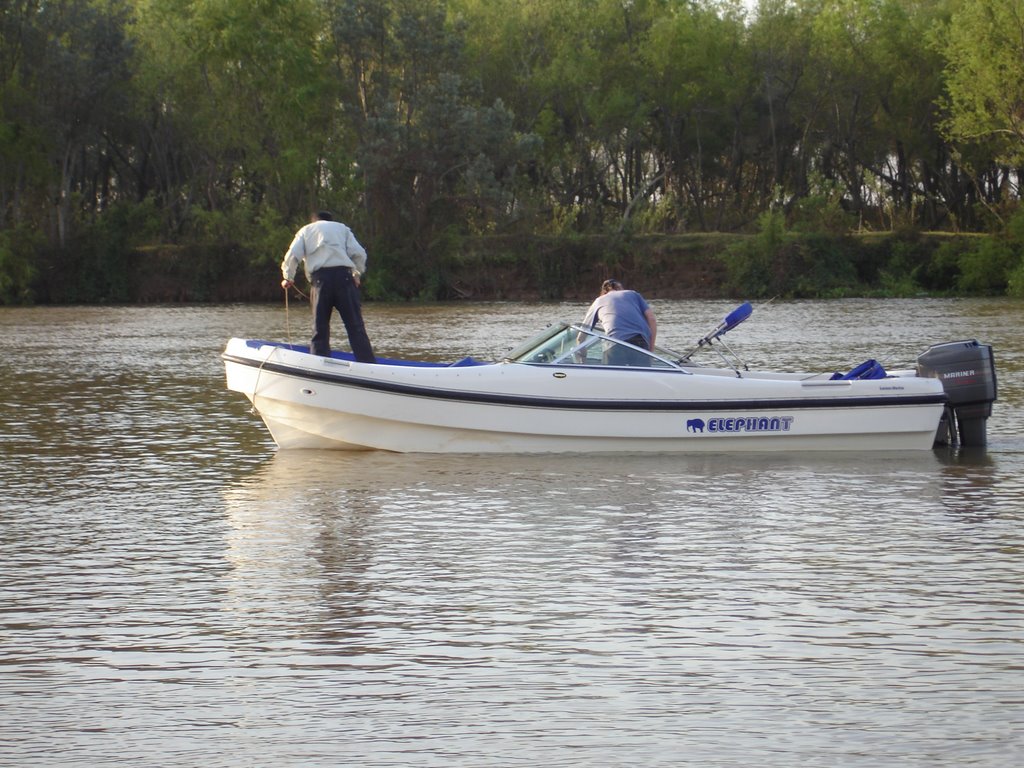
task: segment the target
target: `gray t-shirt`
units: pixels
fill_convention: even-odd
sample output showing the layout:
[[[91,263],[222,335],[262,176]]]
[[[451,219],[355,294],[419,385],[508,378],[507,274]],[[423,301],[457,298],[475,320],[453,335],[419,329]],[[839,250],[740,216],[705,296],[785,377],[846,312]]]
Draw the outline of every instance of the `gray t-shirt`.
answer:
[[[638,292],[630,290],[615,290],[600,296],[591,304],[582,325],[589,327],[600,326],[607,335],[615,339],[626,340],[639,335],[650,345],[650,327],[645,315],[650,306]]]

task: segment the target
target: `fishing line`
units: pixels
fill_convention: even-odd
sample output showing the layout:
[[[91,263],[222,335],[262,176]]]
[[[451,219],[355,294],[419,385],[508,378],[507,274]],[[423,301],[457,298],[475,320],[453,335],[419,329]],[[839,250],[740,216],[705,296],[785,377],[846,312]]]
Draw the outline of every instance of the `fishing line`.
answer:
[[[292,287],[300,297],[309,300],[309,296],[292,284],[291,286],[284,287],[284,296],[286,315],[286,336],[289,348],[293,347],[290,330],[289,291]]]
[[[284,295],[286,315],[286,337],[289,347],[291,347],[292,343],[290,331],[289,296],[289,291],[287,285],[284,289]]]

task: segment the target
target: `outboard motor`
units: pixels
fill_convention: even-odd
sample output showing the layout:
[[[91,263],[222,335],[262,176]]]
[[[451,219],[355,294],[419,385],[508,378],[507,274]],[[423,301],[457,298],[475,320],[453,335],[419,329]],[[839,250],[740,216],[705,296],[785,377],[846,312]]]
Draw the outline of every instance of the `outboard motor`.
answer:
[[[950,435],[957,434],[952,430],[958,430],[961,446],[983,446],[987,443],[986,422],[992,411],[992,403],[997,399],[997,385],[995,368],[991,346],[980,344],[975,340],[935,344],[917,358],[917,373],[919,377],[938,378],[942,383],[948,399],[953,421],[950,425]]]

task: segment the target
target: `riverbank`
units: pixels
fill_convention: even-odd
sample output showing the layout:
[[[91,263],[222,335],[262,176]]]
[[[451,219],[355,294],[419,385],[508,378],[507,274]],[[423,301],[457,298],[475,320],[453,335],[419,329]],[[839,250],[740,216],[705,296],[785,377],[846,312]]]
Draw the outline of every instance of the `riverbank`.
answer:
[[[367,301],[384,300],[582,300],[594,296],[603,280],[614,277],[651,298],[668,299],[785,296],[795,298],[824,298],[847,296],[955,295],[962,283],[963,265],[985,237],[929,233],[890,233],[855,235],[789,235],[779,238],[756,235],[710,233],[629,237],[596,235],[557,237],[514,235],[463,239],[446,254],[401,260],[372,254],[363,292]],[[67,265],[41,270],[35,289],[36,303],[216,303],[278,301],[281,296],[279,269],[276,256],[254,254],[239,246],[165,246],[139,248],[110,263]],[[1006,278],[993,280],[973,293],[1005,293]]]

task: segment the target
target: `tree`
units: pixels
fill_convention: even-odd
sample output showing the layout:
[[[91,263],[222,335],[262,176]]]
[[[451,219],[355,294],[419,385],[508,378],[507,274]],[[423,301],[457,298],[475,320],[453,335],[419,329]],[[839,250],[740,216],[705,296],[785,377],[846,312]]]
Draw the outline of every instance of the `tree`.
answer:
[[[1020,164],[1024,159],[1024,0],[969,0],[959,3],[939,44],[946,61],[946,105],[950,115],[942,125],[948,137],[959,142],[993,142],[1000,160],[1009,164]]]
[[[136,29],[143,55],[142,79],[146,87],[152,151],[145,156],[157,164],[162,177],[156,185],[169,203],[179,207],[177,219],[183,223],[192,215],[193,205],[204,211],[229,213],[235,207],[276,210],[285,218],[308,214],[318,198],[318,185],[323,182],[322,162],[336,133],[333,86],[319,59],[317,47],[321,18],[314,0],[140,0]]]
[[[110,177],[113,162],[107,142],[129,99],[131,46],[124,32],[127,9],[120,0],[64,0],[60,2],[26,2],[11,5],[2,15],[3,47],[3,94],[0,100],[0,139],[6,159],[4,178],[4,215],[20,221],[24,213],[23,197],[27,193],[36,196],[48,218],[36,222],[50,234],[50,240],[61,247],[68,242],[79,209],[93,213],[109,201]]]
[[[643,59],[649,73],[647,97],[650,104],[654,141],[666,172],[666,188],[691,214],[699,229],[718,229],[731,211],[744,207],[742,184],[749,139],[756,129],[753,119],[753,96],[759,85],[744,40],[745,30],[740,18],[695,5],[678,7],[655,22]]]
[[[384,254],[383,270],[402,293],[419,290],[429,295],[443,292],[441,266],[449,235],[479,230],[509,211],[517,162],[528,143],[515,135],[510,114],[500,101],[484,104],[478,85],[464,75],[464,36],[460,24],[448,17],[445,2],[413,0],[328,0],[331,66],[341,81],[345,119],[357,142],[355,157],[361,181],[367,234]]]

